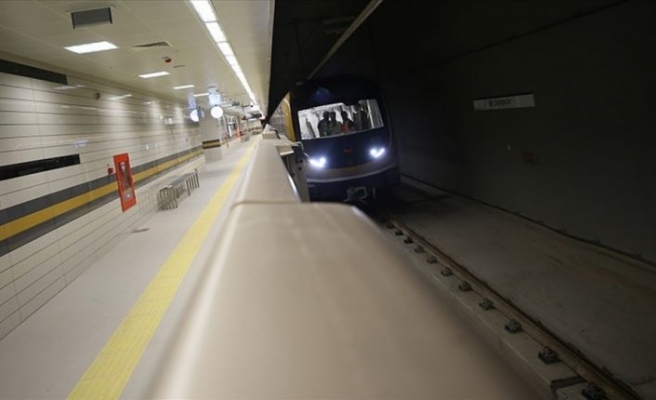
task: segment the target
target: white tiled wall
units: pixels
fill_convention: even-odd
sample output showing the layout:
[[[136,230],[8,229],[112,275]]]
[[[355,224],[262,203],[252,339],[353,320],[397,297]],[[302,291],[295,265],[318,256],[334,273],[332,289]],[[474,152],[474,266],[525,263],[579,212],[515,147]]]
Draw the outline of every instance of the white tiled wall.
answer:
[[[69,84],[77,89],[61,90],[62,85],[8,74],[0,73],[0,166],[66,155],[80,154],[81,165],[0,181],[0,208],[4,209],[105,176],[109,165],[113,167],[113,155],[128,152],[133,167],[154,161],[199,146],[201,142],[198,127],[184,123],[184,109],[179,105],[133,92],[131,97],[116,99],[127,92],[107,85],[69,77]],[[123,213],[117,199],[0,257],[0,338],[12,330],[71,282],[122,238],[122,233],[133,229],[144,221],[157,207],[156,192],[168,177],[199,166],[205,159],[199,157],[137,190],[138,205]],[[172,124],[164,123],[170,119]]]

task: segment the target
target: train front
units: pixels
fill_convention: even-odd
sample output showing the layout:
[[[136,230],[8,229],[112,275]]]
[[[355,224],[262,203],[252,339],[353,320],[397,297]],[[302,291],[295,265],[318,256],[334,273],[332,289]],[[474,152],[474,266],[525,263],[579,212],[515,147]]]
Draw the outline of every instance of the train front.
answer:
[[[308,166],[306,173],[310,195],[313,200],[324,199],[355,201],[375,197],[377,189],[392,185],[399,182],[398,161],[393,137],[386,121],[384,109],[377,86],[371,81],[349,77],[308,82],[291,94],[292,114],[297,139],[302,141],[304,150],[308,158]]]

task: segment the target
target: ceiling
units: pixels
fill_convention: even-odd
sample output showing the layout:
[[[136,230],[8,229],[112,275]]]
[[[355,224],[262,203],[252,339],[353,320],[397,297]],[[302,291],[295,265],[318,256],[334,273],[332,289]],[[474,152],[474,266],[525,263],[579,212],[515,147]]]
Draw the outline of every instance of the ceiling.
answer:
[[[249,104],[249,96],[211,38],[189,2],[184,0],[133,0],[95,1],[27,0],[1,0],[0,5],[0,52],[34,61],[37,66],[46,66],[56,71],[113,82],[126,87],[186,103],[193,94],[207,92],[209,87],[214,87],[228,100]],[[219,22],[232,46],[241,67],[262,109],[266,109],[268,98],[274,0],[212,0]],[[112,6],[113,23],[73,29],[70,12],[99,8]],[[68,51],[63,47],[106,40],[117,45],[119,49],[81,55]],[[152,79],[142,79],[138,75],[157,71],[168,71],[171,75]],[[154,42],[166,42],[171,46],[142,49],[133,47]],[[174,90],[173,86],[194,84],[194,89]],[[171,59],[170,63],[164,62],[166,57]]]
[[[270,115],[285,95],[297,82],[308,78],[314,69],[319,66],[323,59],[340,37],[362,12],[371,0],[276,0],[271,67],[271,79],[268,115]]]
[[[317,76],[352,74],[370,77],[382,83],[424,71],[435,71],[437,66],[524,36],[542,31],[575,18],[626,2],[628,0],[581,0],[566,2],[555,2],[551,0],[518,1],[514,0],[444,0],[414,4],[408,1],[384,0],[318,72]],[[375,4],[376,0],[276,0],[268,112],[269,116],[285,94],[298,82],[306,79],[320,63],[344,30],[370,4]]]
[[[104,80],[186,103],[193,93],[207,92],[213,85],[227,100],[248,104],[249,97],[187,0],[0,0],[0,53],[23,58],[56,71]],[[558,23],[596,9],[618,3],[624,0],[588,0],[555,4],[548,0],[534,0],[530,5],[510,0],[488,2],[477,0],[448,0],[426,4],[419,10],[400,1],[389,0],[380,2],[380,6],[322,69],[318,75],[345,73],[370,74],[384,81],[441,63]],[[297,82],[307,78],[365,8],[377,0],[212,0],[215,11],[262,110],[270,115],[282,98]],[[72,28],[70,12],[112,6],[113,23],[76,29]],[[104,40],[117,44],[118,49],[79,56],[66,50],[66,46]],[[172,75],[153,79],[141,79],[138,74],[167,70]],[[136,46],[155,42],[167,42],[170,46],[139,50]],[[195,89],[173,90],[173,86],[195,84]],[[171,64],[164,63],[164,57],[171,57]]]

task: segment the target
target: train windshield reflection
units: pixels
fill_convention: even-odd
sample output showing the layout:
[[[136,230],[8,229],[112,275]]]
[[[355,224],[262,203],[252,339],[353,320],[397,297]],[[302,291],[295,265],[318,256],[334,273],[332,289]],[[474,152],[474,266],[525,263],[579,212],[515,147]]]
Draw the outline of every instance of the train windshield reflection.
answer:
[[[298,111],[298,118],[302,140],[308,140],[346,134],[352,134],[369,130],[384,127],[377,100],[373,99],[360,100],[360,101],[353,105],[347,105],[343,103],[335,103],[311,108]]]

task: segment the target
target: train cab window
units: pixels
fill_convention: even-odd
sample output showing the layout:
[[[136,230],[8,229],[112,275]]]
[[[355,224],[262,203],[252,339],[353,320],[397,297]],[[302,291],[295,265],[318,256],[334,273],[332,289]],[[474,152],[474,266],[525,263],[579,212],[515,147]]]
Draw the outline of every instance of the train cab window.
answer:
[[[353,134],[383,127],[383,123],[378,104],[377,99],[364,99],[352,105],[347,105],[343,103],[336,103],[324,105],[298,111],[298,118],[301,135],[302,140],[309,140],[338,135]]]

